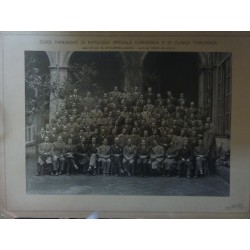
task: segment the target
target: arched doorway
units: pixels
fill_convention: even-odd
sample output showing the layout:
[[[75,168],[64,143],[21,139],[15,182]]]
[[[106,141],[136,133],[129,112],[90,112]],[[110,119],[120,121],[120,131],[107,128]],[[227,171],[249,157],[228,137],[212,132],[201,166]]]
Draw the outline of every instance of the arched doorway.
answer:
[[[201,62],[200,58],[199,53],[171,52],[150,52],[145,55],[143,63],[143,83],[144,81],[143,91],[146,91],[147,87],[151,86],[155,92],[160,92],[164,98],[168,90],[172,91],[173,95],[177,97],[183,92],[188,101],[193,101],[198,102],[199,70]]]
[[[76,64],[81,65],[94,66],[97,73],[92,82],[99,90],[98,93],[107,92],[113,90],[114,86],[118,86],[119,89],[122,90],[124,86],[124,71],[123,69],[124,65],[122,57],[119,52],[74,52],[71,56],[69,60],[69,68]]]

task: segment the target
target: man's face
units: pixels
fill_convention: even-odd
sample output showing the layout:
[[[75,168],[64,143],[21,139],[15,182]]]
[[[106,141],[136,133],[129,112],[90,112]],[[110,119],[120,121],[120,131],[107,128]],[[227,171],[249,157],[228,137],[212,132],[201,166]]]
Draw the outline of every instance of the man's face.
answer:
[[[40,131],[42,133],[42,135],[45,131],[42,127]]]
[[[59,142],[61,143],[62,141],[62,137],[60,136],[59,135],[57,139],[58,141]]]
[[[72,139],[70,137],[68,140],[68,144],[72,144]]]
[[[86,140],[86,138],[84,137],[81,138],[81,143],[84,144],[85,144]]]
[[[96,142],[96,138],[93,137],[92,140],[92,144],[95,144]]]
[[[71,128],[70,131],[71,134],[75,133],[74,132],[73,128]]]
[[[49,137],[47,135],[45,138],[45,142],[49,142]]]
[[[76,95],[77,93],[77,89],[74,89],[73,93]]]
[[[153,141],[154,146],[157,146],[158,145],[156,140]]]
[[[148,89],[148,93],[152,93],[152,88],[150,86]]]
[[[198,143],[200,147],[203,143],[202,140],[199,140]]]
[[[53,128],[52,131],[53,134],[57,133],[56,132],[56,128]]]
[[[146,129],[144,132],[144,137],[147,137],[148,135],[148,131]]]
[[[117,145],[119,142],[119,138],[115,138],[115,144]]]
[[[72,124],[73,120],[73,117],[70,117],[70,121]]]
[[[103,144],[106,145],[107,145],[107,139],[104,139]]]
[[[142,140],[141,142],[141,146],[144,147],[146,144],[145,140]]]
[[[131,143],[131,139],[128,139],[127,143],[130,147]]]
[[[116,85],[114,88],[115,93],[116,92],[118,91],[118,87]]]

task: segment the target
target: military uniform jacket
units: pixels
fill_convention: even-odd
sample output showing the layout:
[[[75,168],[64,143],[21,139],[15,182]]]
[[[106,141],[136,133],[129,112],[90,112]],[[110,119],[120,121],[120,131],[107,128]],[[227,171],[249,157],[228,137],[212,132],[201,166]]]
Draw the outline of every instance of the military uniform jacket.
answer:
[[[53,144],[49,142],[45,143],[47,142],[44,142],[40,144],[38,150],[39,154],[45,154],[43,153],[50,154],[52,155],[53,145]]]
[[[185,160],[189,159],[190,161],[193,157],[193,153],[191,149],[191,147],[187,146],[184,147],[184,146],[180,149],[179,153],[179,157],[180,159],[184,158]]]
[[[178,157],[178,153],[179,153],[177,148],[173,146],[171,146],[166,150],[165,155],[165,157],[171,159],[177,159]]]
[[[197,146],[196,148],[195,146],[194,154],[195,156],[202,155],[205,157],[207,157],[208,153],[208,150],[203,146]]]
[[[125,134],[121,134],[118,136],[120,141],[120,145],[123,147],[125,147],[126,143],[127,145],[128,135],[127,134],[123,135]]]
[[[139,145],[140,141],[140,136],[136,134],[132,134],[127,138],[131,139],[131,144],[136,146],[137,147]]]
[[[100,146],[99,146],[97,150],[99,158],[100,157],[106,157],[110,155],[110,146],[106,145],[102,145]]]
[[[110,152],[111,156],[119,154],[120,155],[122,155],[123,151],[123,148],[119,145],[112,145],[110,148]]]
[[[88,146],[85,144],[80,143],[76,145],[74,150],[77,156],[78,153],[79,154],[88,154],[89,150]]]
[[[43,141],[44,143],[45,133],[41,134],[40,132],[37,136],[36,140],[38,145],[42,143]]]
[[[90,156],[92,154],[97,154],[97,144],[93,145],[95,144],[90,144],[89,147],[89,152]]]
[[[57,136],[58,135],[54,134],[51,133],[49,137],[50,142],[53,143],[57,140]]]
[[[124,158],[125,157],[134,157],[136,153],[136,146],[134,145],[129,145],[131,146],[128,145],[126,146],[125,147],[123,151]]]
[[[53,154],[57,156],[59,156],[63,154],[64,152],[65,143],[63,142],[59,142],[57,141],[53,143]]]
[[[66,144],[64,148],[64,153],[73,153],[74,151],[74,145],[73,144],[69,145],[71,144]]]
[[[149,157],[150,151],[148,147],[142,148],[140,145],[137,150],[137,154],[140,158],[140,156],[144,156]]]
[[[156,158],[163,158],[164,156],[164,147],[160,145],[156,145],[158,146],[153,146],[151,150],[151,155],[155,157]]]

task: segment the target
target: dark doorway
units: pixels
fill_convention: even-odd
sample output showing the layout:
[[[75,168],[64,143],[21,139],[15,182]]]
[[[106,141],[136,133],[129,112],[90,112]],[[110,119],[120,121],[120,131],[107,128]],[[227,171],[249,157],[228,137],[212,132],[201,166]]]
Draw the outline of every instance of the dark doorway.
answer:
[[[198,101],[198,80],[199,58],[199,53],[165,52],[149,52],[146,56],[144,60],[143,69],[143,76],[144,84],[143,88],[146,92],[147,87],[151,86],[155,92],[160,92],[164,98],[168,90],[172,91],[172,92],[175,97],[179,97],[179,93],[183,92],[188,101],[194,100],[196,104]]]
[[[119,52],[74,52],[71,57],[69,61],[69,66],[75,64],[84,65],[94,65],[97,71],[97,75],[95,79],[97,85],[105,92],[113,90],[114,86],[118,86],[121,91],[123,88],[124,82],[123,61],[121,56]]]

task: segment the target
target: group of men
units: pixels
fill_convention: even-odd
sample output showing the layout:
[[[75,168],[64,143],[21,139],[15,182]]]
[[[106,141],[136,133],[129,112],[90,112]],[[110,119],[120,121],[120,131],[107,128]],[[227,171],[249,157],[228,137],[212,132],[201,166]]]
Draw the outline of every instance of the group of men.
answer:
[[[55,118],[43,127],[37,137],[37,150],[38,154],[37,175],[41,175],[46,167],[51,175],[70,174],[80,172],[84,174],[94,175],[101,174],[105,176],[111,175],[128,176],[168,176],[175,175],[179,178],[183,175],[187,177],[204,175],[204,166],[213,173],[216,146],[215,137],[210,119],[201,108],[197,108],[192,100],[189,104],[182,92],[178,98],[174,98],[170,90],[163,99],[160,93],[155,94],[150,86],[143,95],[136,86],[133,91],[129,91],[125,88],[122,93],[115,86],[113,91],[106,93],[101,96],[92,96],[88,91],[83,98],[75,88],[69,95],[56,113]]]

